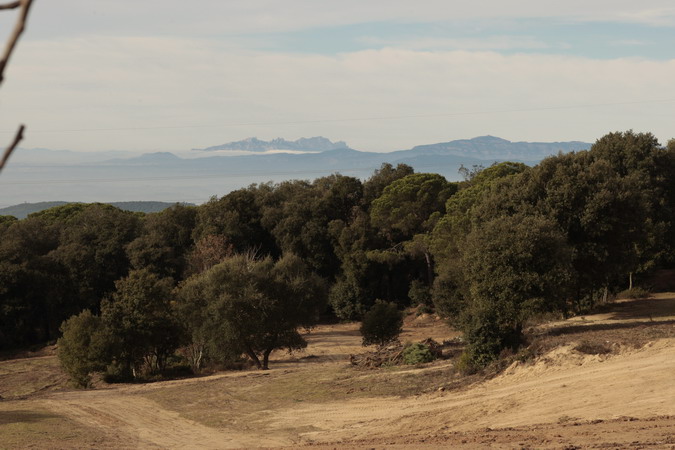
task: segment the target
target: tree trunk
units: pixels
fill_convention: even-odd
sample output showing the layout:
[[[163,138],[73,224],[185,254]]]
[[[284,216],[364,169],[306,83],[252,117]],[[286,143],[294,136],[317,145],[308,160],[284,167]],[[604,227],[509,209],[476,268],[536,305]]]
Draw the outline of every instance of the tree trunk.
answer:
[[[632,290],[633,288],[633,274],[631,271],[629,274],[629,290]]]
[[[203,355],[203,350],[202,346],[198,346],[197,348],[193,348],[193,359],[192,357],[193,365],[193,370],[198,372],[201,368],[201,363]]]
[[[253,350],[252,350],[250,346],[246,346],[246,353],[256,365],[258,369],[263,369],[263,367],[260,360]]]
[[[271,353],[274,350],[271,348],[269,348],[264,351],[263,355],[262,370],[268,370],[269,357]]]
[[[424,254],[427,267],[427,268],[428,285],[430,289],[433,285],[434,277],[433,266],[433,262],[430,253],[425,251]]]

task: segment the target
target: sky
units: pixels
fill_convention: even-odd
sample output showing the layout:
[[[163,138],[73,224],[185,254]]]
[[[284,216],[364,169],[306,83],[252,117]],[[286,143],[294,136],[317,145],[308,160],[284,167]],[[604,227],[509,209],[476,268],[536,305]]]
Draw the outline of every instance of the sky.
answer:
[[[168,0],[36,0],[24,35],[14,55],[0,90],[0,142],[9,142],[19,122],[28,126],[22,147],[95,151],[110,150],[183,152],[255,136],[264,139],[320,136],[345,141],[353,148],[366,151],[387,151],[490,134],[514,141],[593,141],[610,131],[652,131],[663,144],[675,134],[675,10],[672,0],[503,1],[397,0],[202,0],[195,2]],[[0,37],[5,37],[14,22],[14,12],[0,11]]]

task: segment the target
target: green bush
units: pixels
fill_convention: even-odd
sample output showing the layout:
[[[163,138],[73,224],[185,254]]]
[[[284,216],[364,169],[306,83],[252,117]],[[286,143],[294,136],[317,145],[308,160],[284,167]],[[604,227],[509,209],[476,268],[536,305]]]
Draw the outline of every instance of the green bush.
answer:
[[[371,309],[364,315],[360,329],[363,339],[363,346],[375,344],[382,346],[397,339],[402,330],[403,320],[403,314],[398,309],[395,304],[377,300]]]
[[[618,294],[617,297],[623,299],[642,299],[649,298],[651,294],[648,290],[640,287],[634,287],[634,288],[623,291]]]
[[[60,328],[63,335],[57,342],[58,356],[62,366],[73,382],[79,387],[88,387],[91,381],[90,372],[99,371],[105,368],[104,356],[105,340],[102,334],[101,319],[86,310],[81,313],[63,322]]]
[[[403,351],[402,356],[404,364],[410,365],[414,365],[418,364],[427,363],[435,360],[436,358],[429,347],[422,343],[410,343],[405,346]]]
[[[458,358],[456,364],[456,368],[459,372],[463,374],[468,375],[476,373],[479,369],[473,361],[472,355],[469,351],[465,350]]]
[[[508,349],[516,352],[522,340],[522,332],[521,327],[510,320],[514,315],[513,311],[505,304],[494,305],[490,303],[474,304],[472,309],[465,319],[464,326],[464,338],[466,342],[466,346],[463,357],[470,359],[470,365],[476,369],[484,367],[498,359],[503,350]]]

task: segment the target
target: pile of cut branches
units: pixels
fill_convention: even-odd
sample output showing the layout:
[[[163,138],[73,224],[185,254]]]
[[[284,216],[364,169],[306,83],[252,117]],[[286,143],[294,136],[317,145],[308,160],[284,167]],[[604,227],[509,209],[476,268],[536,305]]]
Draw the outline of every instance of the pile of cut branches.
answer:
[[[443,358],[443,344],[441,344],[431,338],[426,339],[419,342],[428,347],[437,360],[438,359]]]
[[[402,355],[404,347],[401,343],[397,341],[386,346],[380,346],[374,351],[362,354],[350,355],[350,363],[354,366],[364,369],[374,369],[383,366],[389,366],[401,364],[402,360]]]
[[[379,346],[375,351],[359,354],[354,354],[350,355],[350,364],[361,369],[373,369],[404,364],[403,355],[405,348],[398,340],[385,346]],[[430,338],[420,341],[420,343],[428,347],[437,359],[442,357],[442,345]]]

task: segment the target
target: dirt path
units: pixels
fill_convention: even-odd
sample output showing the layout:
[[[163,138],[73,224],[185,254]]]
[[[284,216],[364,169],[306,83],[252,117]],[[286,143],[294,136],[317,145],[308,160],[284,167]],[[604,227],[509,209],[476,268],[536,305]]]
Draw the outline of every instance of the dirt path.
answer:
[[[262,439],[258,436],[251,436],[226,430],[211,428],[183,418],[177,413],[162,408],[154,402],[141,396],[125,393],[123,389],[106,391],[56,394],[47,399],[38,402],[56,412],[87,426],[102,430],[109,438],[110,447],[119,447],[182,449],[189,448],[212,449],[240,448],[259,446],[274,446],[287,445],[288,441],[276,439]]]

